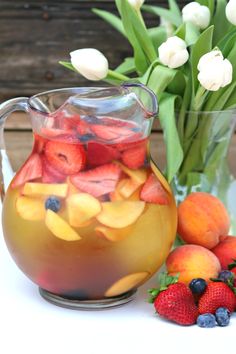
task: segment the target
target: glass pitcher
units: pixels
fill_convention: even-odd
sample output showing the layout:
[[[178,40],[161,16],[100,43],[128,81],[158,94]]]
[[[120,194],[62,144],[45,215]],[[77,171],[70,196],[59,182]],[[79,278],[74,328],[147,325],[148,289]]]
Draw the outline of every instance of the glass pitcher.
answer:
[[[3,139],[1,134],[2,175],[1,190],[4,195],[2,223],[4,236],[8,249],[19,268],[39,287],[41,295],[47,300],[58,305],[71,308],[96,309],[116,306],[131,301],[138,287],[148,280],[160,267],[166,259],[175,237],[177,220],[175,203],[170,187],[150,157],[149,146],[149,138],[154,117],[157,113],[157,105],[156,96],[144,86],[137,84],[129,84],[118,87],[90,88],[69,88],[50,91],[38,94],[30,98],[18,98],[7,101],[0,106],[2,132],[6,117],[13,111],[22,110],[30,114],[35,143],[29,157],[17,173],[13,176],[5,151]]]

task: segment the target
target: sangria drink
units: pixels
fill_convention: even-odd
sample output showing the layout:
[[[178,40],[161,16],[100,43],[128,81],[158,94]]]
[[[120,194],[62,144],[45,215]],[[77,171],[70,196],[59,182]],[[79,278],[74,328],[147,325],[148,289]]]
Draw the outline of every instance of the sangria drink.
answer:
[[[3,226],[6,243],[15,261],[23,272],[35,283],[45,291],[67,299],[84,301],[115,298],[131,292],[151,277],[165,261],[175,237],[176,225],[176,206],[169,185],[151,159],[149,151],[149,132],[142,123],[106,116],[89,116],[85,114],[73,114],[62,110],[57,113],[48,115],[46,124],[36,126],[34,134],[34,144],[32,153],[13,179],[5,196],[3,211]]]

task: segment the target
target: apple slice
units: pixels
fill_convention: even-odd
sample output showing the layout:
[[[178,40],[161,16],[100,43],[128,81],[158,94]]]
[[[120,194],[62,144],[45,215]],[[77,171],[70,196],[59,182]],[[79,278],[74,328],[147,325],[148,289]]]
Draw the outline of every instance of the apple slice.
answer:
[[[70,225],[77,227],[83,226],[94,217],[100,213],[101,211],[101,204],[96,198],[89,194],[85,193],[77,193],[79,194],[74,194],[68,197],[66,201],[67,208],[68,212],[68,217]]]
[[[69,177],[68,176],[66,181],[68,185],[67,195],[68,197],[75,194],[82,193],[82,191],[80,191],[77,187],[76,188],[72,182],[71,182]]]
[[[118,201],[114,202],[108,202],[102,203],[102,210],[100,214],[96,217],[99,222],[108,227],[120,229],[128,226],[132,224],[137,220],[144,210],[145,206],[145,203],[141,201]]]
[[[68,186],[65,182],[65,184],[57,184],[37,183],[26,183],[24,186],[23,190],[23,194],[25,195],[34,196],[46,196],[51,195],[61,197],[66,197],[68,188]]]
[[[80,235],[62,218],[57,214],[51,210],[49,208],[46,213],[45,222],[46,225],[53,235],[60,239],[67,241],[77,241],[81,239]]]
[[[19,214],[22,218],[26,220],[37,221],[43,220],[45,218],[46,212],[44,204],[44,199],[40,198],[34,198],[23,196],[21,196],[16,199],[16,209]]]
[[[133,288],[135,288],[141,283],[149,276],[149,272],[140,272],[136,273],[130,274],[120,279],[116,282],[107,290],[106,289],[105,296],[108,297],[113,297],[127,292]]]
[[[144,184],[147,178],[147,171],[144,169],[140,169],[134,170],[130,169],[121,163],[117,161],[114,163],[118,164],[122,171],[124,172],[136,182],[140,184]]]

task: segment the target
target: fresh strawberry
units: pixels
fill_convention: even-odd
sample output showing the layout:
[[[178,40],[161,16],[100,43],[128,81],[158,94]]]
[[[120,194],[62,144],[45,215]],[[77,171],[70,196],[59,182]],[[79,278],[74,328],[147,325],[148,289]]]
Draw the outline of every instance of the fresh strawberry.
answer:
[[[167,193],[160,182],[154,174],[155,173],[151,173],[148,178],[143,187],[141,191],[140,197],[143,201],[151,203],[163,205],[167,205],[169,203],[168,199],[168,195]]]
[[[129,140],[124,142],[115,144],[114,146],[118,151],[122,152],[129,149],[135,148],[142,147],[147,149],[147,138],[143,139],[140,140],[140,136],[139,139],[129,141]]]
[[[236,305],[236,297],[233,290],[225,283],[223,282],[209,282],[207,287],[204,293],[201,297],[198,305],[200,314],[209,313],[210,313],[214,314],[217,309],[221,307],[225,307],[226,308],[231,312],[235,311]]]
[[[122,155],[122,161],[128,168],[133,169],[137,169],[143,166],[145,161],[146,155],[146,146],[140,145],[142,146],[135,147],[124,151]]]
[[[80,119],[81,121],[80,115],[73,115],[71,116],[66,116],[62,117],[59,121],[60,124],[60,128],[65,131],[76,129],[79,124],[80,124]]]
[[[111,126],[101,125],[93,124],[95,125],[91,125],[91,129],[94,134],[99,138],[108,142],[108,141],[117,142],[122,141],[127,138],[133,136],[135,133],[131,130],[123,127]]]
[[[64,182],[66,178],[66,175],[63,174],[54,168],[53,167],[45,157],[43,155],[42,160],[43,165],[42,182],[45,183],[55,183]]]
[[[157,313],[162,317],[169,320],[181,325],[191,325],[195,324],[198,316],[198,310],[194,300],[194,298],[190,290],[185,283],[177,282],[176,277],[172,277],[164,275],[162,278],[164,278],[164,286],[162,280],[159,289],[151,289],[149,292],[153,297],[152,301]]]
[[[43,151],[46,141],[44,138],[39,135],[35,134],[34,135],[34,139],[35,137],[34,143],[33,152],[38,152],[36,153],[41,154]]]
[[[31,180],[33,180],[41,177],[42,175],[42,162],[39,154],[35,153],[34,152],[24,164],[16,175],[11,184],[11,187],[14,188],[18,187]]]
[[[65,143],[56,141],[48,141],[45,147],[45,155],[50,164],[57,170],[61,173],[70,175],[78,172],[82,170],[85,165],[86,157],[84,149],[82,145]]]
[[[93,167],[103,165],[111,162],[120,158],[120,154],[118,150],[117,150],[111,146],[95,142],[89,142],[87,148],[87,161],[89,165]]]
[[[90,125],[83,120],[80,120],[77,125],[77,130],[78,134],[82,136],[87,134],[91,134]]]
[[[93,169],[82,172],[70,177],[71,182],[79,189],[84,192],[87,192],[95,197],[99,197],[108,193],[112,192],[115,188],[121,174],[121,170],[119,166],[115,164],[111,163],[109,164],[103,165]]]
[[[63,130],[65,129],[52,128],[48,128],[42,127],[41,130],[41,134],[42,134],[46,137],[50,139],[53,138],[57,138],[61,136],[65,136],[64,135],[69,133],[73,134],[73,133],[72,129],[70,132]]]

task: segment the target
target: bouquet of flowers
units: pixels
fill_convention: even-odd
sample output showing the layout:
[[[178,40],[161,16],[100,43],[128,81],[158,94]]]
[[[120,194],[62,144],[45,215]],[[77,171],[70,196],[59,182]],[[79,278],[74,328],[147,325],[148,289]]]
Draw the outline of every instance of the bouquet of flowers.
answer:
[[[120,84],[125,81],[143,83],[153,90],[158,97],[159,105],[159,120],[164,133],[167,157],[165,174],[180,199],[193,190],[200,190],[211,191],[217,180],[218,185],[216,189],[221,191],[223,197],[227,186],[232,183],[232,177],[226,162],[226,157],[231,136],[234,129],[236,98],[236,0],[200,0],[189,3],[181,10],[175,0],[168,0],[169,9],[144,4],[144,0],[115,0],[119,16],[100,9],[91,10],[116,29],[131,44],[133,51],[132,57],[125,58],[123,62],[114,70],[109,69],[108,61],[102,53],[95,49],[87,48],[79,49],[71,53],[71,62],[60,62],[68,68],[78,72],[90,80],[102,80],[114,84]],[[147,28],[143,16],[143,12],[148,12],[160,17],[160,25],[152,28]]]

